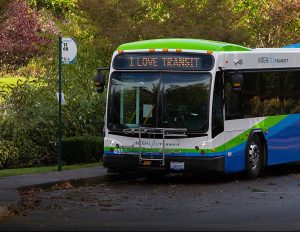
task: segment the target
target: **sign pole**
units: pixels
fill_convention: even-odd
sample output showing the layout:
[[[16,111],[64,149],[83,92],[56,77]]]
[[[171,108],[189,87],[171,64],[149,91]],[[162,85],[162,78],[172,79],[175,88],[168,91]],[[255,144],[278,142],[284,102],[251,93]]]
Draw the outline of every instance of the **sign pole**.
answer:
[[[58,72],[59,76],[58,83],[58,99],[59,103],[58,112],[58,171],[61,171],[61,166],[62,148],[62,111],[61,107],[62,99],[62,60],[62,38],[63,37],[59,36],[59,42],[58,46],[59,50],[58,55]]]
[[[58,101],[59,105],[58,110],[58,141],[57,145],[58,161],[58,171],[61,171],[62,167],[62,105],[66,105],[64,98],[64,94],[62,92],[62,64],[74,64],[77,53],[77,46],[73,38],[67,38],[60,36],[59,35],[58,48],[59,49],[58,56]]]

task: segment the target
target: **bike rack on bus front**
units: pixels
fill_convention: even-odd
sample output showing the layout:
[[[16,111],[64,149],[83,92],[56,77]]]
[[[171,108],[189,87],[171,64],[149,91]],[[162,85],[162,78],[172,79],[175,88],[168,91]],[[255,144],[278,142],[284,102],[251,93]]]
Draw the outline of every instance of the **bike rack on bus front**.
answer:
[[[133,133],[133,134],[137,134],[138,132],[139,138],[139,164],[144,164],[144,161],[156,161],[161,162],[161,166],[165,166],[165,160],[166,142],[165,144],[166,137],[186,137],[187,135],[185,134],[187,130],[186,128],[158,128],[142,127],[138,127],[140,128],[125,129],[122,131],[126,134]],[[142,134],[148,134],[149,136],[149,140],[151,139],[150,136],[153,135],[154,137],[153,136],[154,142],[156,138],[155,135],[161,135],[163,140],[162,145],[162,150],[160,150],[159,154],[161,158],[156,158],[159,157],[155,152],[143,152],[142,141]]]

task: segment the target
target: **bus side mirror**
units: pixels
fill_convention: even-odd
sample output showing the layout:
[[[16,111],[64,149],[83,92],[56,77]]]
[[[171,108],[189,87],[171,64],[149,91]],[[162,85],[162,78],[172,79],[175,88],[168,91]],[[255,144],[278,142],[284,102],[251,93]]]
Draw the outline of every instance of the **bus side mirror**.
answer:
[[[230,75],[231,86],[233,91],[241,91],[243,84],[243,75],[238,73],[234,73]]]
[[[94,79],[94,83],[96,88],[96,92],[98,93],[102,93],[104,91],[105,85],[105,74],[102,72],[105,70],[110,70],[106,68],[98,68],[98,72]]]

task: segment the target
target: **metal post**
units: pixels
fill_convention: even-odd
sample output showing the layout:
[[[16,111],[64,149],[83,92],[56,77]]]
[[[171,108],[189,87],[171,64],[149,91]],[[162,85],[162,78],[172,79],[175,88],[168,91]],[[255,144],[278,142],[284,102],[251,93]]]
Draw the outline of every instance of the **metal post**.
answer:
[[[163,160],[162,164],[164,167],[165,163],[165,130],[167,129],[163,128],[162,130],[163,138]]]
[[[61,106],[62,98],[61,94],[62,90],[62,51],[62,38],[63,37],[59,36],[59,40],[58,47],[59,50],[58,55],[58,72],[59,76],[58,83],[58,99],[59,103],[58,112],[58,148],[57,146],[58,152],[58,171],[61,171],[61,166],[62,148],[62,125],[61,127],[62,121],[62,115]]]
[[[141,127],[139,127],[139,164],[141,164],[142,156],[142,151],[141,148],[142,150],[141,143]]]

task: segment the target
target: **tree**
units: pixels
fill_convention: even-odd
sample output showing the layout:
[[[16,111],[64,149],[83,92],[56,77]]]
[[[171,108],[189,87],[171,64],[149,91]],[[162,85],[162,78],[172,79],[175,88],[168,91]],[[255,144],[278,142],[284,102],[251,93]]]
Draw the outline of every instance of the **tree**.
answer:
[[[188,37],[224,41],[252,47],[279,46],[299,40],[300,20],[299,14],[300,10],[299,5],[299,1],[289,0],[285,1],[275,0],[237,0],[194,0],[190,1],[176,0],[141,0],[137,1],[133,0],[122,1],[118,0],[113,1],[105,0],[78,0],[78,8],[86,12],[90,19],[98,28],[98,34],[97,39],[104,39],[111,44],[111,52],[120,44],[127,42],[146,39],[150,39],[170,37]]]
[[[233,0],[229,0],[229,3],[233,6],[233,10],[235,14],[239,15],[239,19],[234,27],[238,28],[242,28],[246,29],[248,38],[247,45],[254,47],[279,47],[291,43],[295,43],[300,41],[300,2],[292,0],[281,1],[279,0],[241,0],[237,1]]]
[[[27,1],[31,7],[38,9],[36,10],[45,9],[50,10],[54,15],[60,18],[63,17],[66,12],[73,11],[76,7],[76,0],[27,0]]]
[[[39,51],[39,47],[48,44],[49,40],[40,35],[39,33],[41,29],[37,14],[34,10],[30,8],[26,2],[22,0],[19,0],[9,3],[5,11],[3,16],[3,20],[0,25],[1,29],[0,34],[0,65],[2,69],[7,70],[12,70],[16,68],[26,64],[31,57],[38,55]]]
[[[2,15],[4,11],[5,11],[7,6],[11,1],[12,0],[0,0],[0,15]]]
[[[133,0],[123,1],[95,0],[78,0],[78,7],[88,15],[91,21],[95,24],[98,29],[97,39],[107,41],[110,45],[110,54],[119,44],[139,40],[171,37],[185,37],[218,40],[239,43],[243,41],[243,29],[230,26],[237,20],[231,9],[228,7],[227,0],[211,0],[207,1],[201,0],[186,1],[178,0],[141,0],[137,1]]]
[[[55,144],[57,140],[57,101],[56,97],[57,85],[57,36],[51,41],[52,43],[43,52],[37,51],[38,56],[34,55],[33,59],[30,60],[26,67],[22,67],[22,73],[30,73],[23,70],[32,66],[45,70],[42,72],[38,72],[34,80],[35,84],[31,83],[29,78],[25,83],[13,88],[10,95],[6,95],[0,110],[0,145],[4,147],[0,149],[0,167],[27,166],[46,164],[53,162],[57,156]],[[67,105],[63,106],[63,137],[84,136],[98,136],[102,134],[103,119],[105,96],[98,94],[94,91],[93,78],[96,73],[96,69],[104,59],[99,51],[102,50],[94,38],[95,29],[84,17],[81,12],[75,11],[71,11],[59,16],[59,20],[53,20],[61,32],[66,37],[75,37],[78,48],[78,54],[74,65],[65,65],[63,68],[63,90]],[[33,11],[38,17],[42,13],[52,14],[52,12],[43,8],[38,11]],[[20,73],[21,69],[16,70]]]

